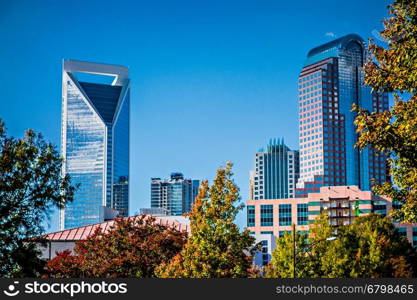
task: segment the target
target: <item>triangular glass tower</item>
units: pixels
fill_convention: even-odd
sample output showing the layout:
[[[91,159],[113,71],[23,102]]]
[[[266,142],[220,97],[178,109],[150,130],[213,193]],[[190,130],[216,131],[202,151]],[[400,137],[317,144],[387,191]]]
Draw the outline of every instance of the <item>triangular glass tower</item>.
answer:
[[[64,60],[63,64],[62,131],[62,152],[64,159],[64,173],[71,175],[72,183],[80,185],[75,194],[74,201],[68,204],[61,212],[60,224],[62,229],[72,228],[101,222],[107,219],[113,219],[116,215],[123,216],[128,215],[129,203],[129,144],[130,84],[127,68],[122,66],[84,62],[72,60]],[[76,78],[84,74],[90,74],[110,76],[114,77],[113,83],[109,84],[90,82]]]

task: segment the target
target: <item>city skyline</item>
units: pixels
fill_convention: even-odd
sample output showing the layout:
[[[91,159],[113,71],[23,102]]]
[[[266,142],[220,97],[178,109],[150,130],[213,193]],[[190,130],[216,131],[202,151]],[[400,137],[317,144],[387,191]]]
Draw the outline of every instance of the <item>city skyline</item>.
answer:
[[[248,171],[252,169],[252,155],[265,140],[277,136],[285,136],[290,149],[298,149],[297,122],[297,77],[308,49],[350,32],[356,32],[366,38],[372,36],[372,31],[380,28],[380,20],[385,14],[385,5],[382,0],[366,3],[367,8],[350,17],[351,10],[347,7],[345,13],[327,17],[326,21],[308,27],[314,34],[302,35],[310,18],[308,9],[300,16],[285,5],[276,6],[267,2],[261,13],[272,11],[266,16],[253,16],[250,23],[245,23],[253,5],[245,4],[235,12],[235,6],[228,4],[219,16],[216,9],[210,10],[203,15],[198,8],[200,20],[191,18],[187,13],[179,14],[180,22],[169,18],[171,11],[165,6],[166,14],[155,7],[147,7],[139,12],[145,21],[150,21],[144,15],[150,11],[157,11],[156,21],[166,21],[149,34],[146,30],[151,28],[150,23],[141,27],[139,38],[131,30],[127,35],[115,35],[119,44],[129,41],[136,46],[114,53],[116,45],[110,46],[105,43],[104,30],[95,37],[88,36],[88,31],[79,33],[81,27],[66,27],[66,34],[71,35],[79,43],[63,43],[57,34],[59,26],[51,26],[51,22],[60,23],[58,14],[47,21],[40,4],[27,3],[25,7],[31,15],[15,19],[22,23],[16,26],[10,21],[23,4],[8,4],[9,14],[4,21],[2,32],[12,46],[0,51],[6,71],[0,77],[7,87],[2,92],[2,99],[14,99],[10,104],[2,100],[2,115],[12,135],[20,136],[25,128],[33,128],[41,132],[55,144],[59,146],[59,125],[60,98],[59,69],[61,59],[65,57],[86,60],[129,65],[132,71],[134,107],[132,107],[133,155],[131,165],[137,181],[132,189],[131,205],[133,210],[150,205],[148,182],[152,174],[166,174],[174,170],[180,170],[192,178],[206,178],[214,173],[215,169],[229,159],[235,163],[236,181],[240,187],[243,202],[247,199]],[[25,52],[23,40],[15,40],[15,36],[39,19],[43,20],[37,34],[26,34],[25,42],[35,43],[30,52]],[[281,15],[281,10],[287,11],[294,21],[289,20],[284,13],[283,20],[296,27],[287,35],[276,18]],[[125,22],[113,29],[119,33],[126,27],[144,25],[128,14]],[[163,127],[168,129],[163,141],[159,142],[154,137]],[[158,33],[174,23],[178,25],[160,39]],[[111,9],[105,4],[97,16],[104,18]],[[292,47],[290,54],[280,50],[292,43],[298,47]],[[90,3],[84,8],[87,15],[93,9]],[[53,4],[50,9],[60,11],[60,4]],[[25,82],[25,89],[19,90],[15,85]],[[42,73],[41,80],[31,75],[35,72]],[[302,24],[295,26],[301,17],[307,17]],[[312,7],[316,15],[320,16],[319,8]],[[188,31],[191,23],[197,26],[193,31]],[[155,164],[161,157],[168,157],[159,164]],[[190,33],[186,38],[180,38],[183,32]],[[78,5],[67,7],[69,13]],[[79,20],[89,19],[82,13]],[[239,224],[246,223],[243,216]],[[6,70],[16,70],[12,75]],[[164,149],[163,145],[170,145],[169,149]],[[170,159],[168,153],[176,153]],[[210,27],[213,18],[215,27]],[[45,47],[46,40],[51,47]],[[202,164],[200,157],[206,158]],[[178,140],[181,135],[187,137]],[[82,23],[88,28],[89,23]]]

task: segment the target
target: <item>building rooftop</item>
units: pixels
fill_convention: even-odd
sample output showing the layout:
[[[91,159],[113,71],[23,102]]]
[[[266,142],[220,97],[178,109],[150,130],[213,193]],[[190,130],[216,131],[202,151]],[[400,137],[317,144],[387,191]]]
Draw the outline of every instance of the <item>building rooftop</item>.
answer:
[[[308,52],[306,62],[305,60],[304,67],[318,62],[331,57],[338,57],[339,50],[345,47],[352,41],[356,41],[362,44],[365,42],[359,35],[355,34],[349,34],[329,42],[321,45],[312,49]]]
[[[95,232],[96,228],[101,228],[105,233],[113,226],[115,222],[114,220],[104,222],[65,230],[47,234],[43,236],[46,240],[51,241],[70,241],[85,240],[91,235]],[[175,228],[180,231],[185,231],[190,234],[190,229],[189,222],[188,218],[181,216],[168,216],[166,217],[155,217],[155,223],[168,227]],[[132,220],[132,221],[141,216],[125,217],[124,219]]]

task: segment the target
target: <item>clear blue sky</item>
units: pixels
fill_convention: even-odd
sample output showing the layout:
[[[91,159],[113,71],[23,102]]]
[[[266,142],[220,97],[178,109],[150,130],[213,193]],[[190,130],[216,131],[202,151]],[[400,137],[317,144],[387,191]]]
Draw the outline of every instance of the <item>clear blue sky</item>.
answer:
[[[229,159],[234,163],[235,179],[241,189],[242,200],[246,202],[248,193],[248,173],[253,164],[253,153],[271,138],[283,136],[290,147],[298,150],[297,103],[297,77],[309,49],[337,37],[350,33],[357,33],[365,38],[372,37],[372,31],[382,29],[381,21],[387,14],[385,0],[311,1],[242,0],[238,1],[157,1],[46,1],[0,0],[0,117],[5,121],[11,135],[21,136],[25,129],[32,128],[43,133],[47,139],[60,146],[61,98],[61,62],[63,58],[129,65],[132,83],[131,128],[131,195],[130,199],[131,213],[150,205],[150,177],[168,177],[171,171],[179,171],[194,179],[212,179],[217,168]],[[57,214],[52,217],[50,230],[57,230]],[[242,213],[238,219],[239,225],[244,225],[246,213]]]

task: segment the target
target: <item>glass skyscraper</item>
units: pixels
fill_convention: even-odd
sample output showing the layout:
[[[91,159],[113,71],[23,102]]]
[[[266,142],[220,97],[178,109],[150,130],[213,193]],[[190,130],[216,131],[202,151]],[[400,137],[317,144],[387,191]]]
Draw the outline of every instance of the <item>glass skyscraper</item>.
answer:
[[[250,199],[254,200],[271,199],[293,198],[296,184],[299,176],[299,152],[291,150],[284,144],[284,140],[276,139],[270,141],[266,149],[267,150],[261,149],[255,154],[255,169],[250,172]]]
[[[383,111],[388,109],[388,97],[386,93],[379,94],[371,92],[371,88],[363,85],[364,75],[362,68],[366,59],[366,50],[364,42],[360,35],[350,34],[310,50],[300,75],[298,83],[299,97],[299,131],[300,153],[300,178],[297,184],[296,197],[306,197],[309,192],[318,192],[321,186],[355,185],[364,190],[369,190],[371,186],[370,178],[374,178],[378,184],[387,180],[387,174],[386,157],[381,154],[376,156],[372,149],[366,149],[361,152],[354,146],[357,140],[356,128],[353,122],[356,115],[352,110],[352,103],[372,111]]]
[[[179,216],[186,212],[189,212],[197,194],[198,194],[199,180],[184,179],[183,173],[171,173],[171,178],[168,180],[161,180],[161,178],[151,178],[151,208],[160,208],[165,210],[170,215]]]
[[[61,212],[60,224],[62,229],[72,228],[101,222],[115,217],[128,215],[129,207],[129,138],[130,106],[130,85],[127,68],[122,66],[67,60],[63,60],[62,103],[62,123],[61,132],[62,153],[65,160],[63,168],[64,173],[69,174],[73,184],[79,184],[79,188],[75,194],[74,201],[68,204]],[[112,79],[112,83],[100,83],[84,80],[87,76],[108,78]]]

